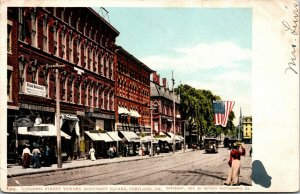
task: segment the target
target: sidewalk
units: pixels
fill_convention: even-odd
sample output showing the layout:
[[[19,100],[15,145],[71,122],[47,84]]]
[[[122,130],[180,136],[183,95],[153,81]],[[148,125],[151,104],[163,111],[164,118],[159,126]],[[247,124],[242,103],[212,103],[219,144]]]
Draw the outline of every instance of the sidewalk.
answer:
[[[112,159],[108,158],[102,159],[97,159],[96,161],[92,161],[88,159],[85,159],[75,160],[63,162],[62,167],[63,168],[57,168],[57,164],[53,164],[53,165],[49,167],[33,168],[25,168],[27,169],[22,168],[22,166],[14,164],[8,164],[7,167],[7,177],[13,177],[25,175],[35,174],[49,172],[59,171],[73,169],[86,167],[93,166],[103,165],[111,163],[116,163],[140,160],[149,159],[153,158],[148,155],[144,156],[135,156],[121,157],[117,157]],[[154,158],[167,156],[173,154],[173,152],[168,152],[170,153],[161,153],[158,155],[154,155],[153,159]],[[175,152],[175,154],[179,154],[184,153],[183,151],[179,150]],[[192,149],[187,149],[186,152],[192,151]]]

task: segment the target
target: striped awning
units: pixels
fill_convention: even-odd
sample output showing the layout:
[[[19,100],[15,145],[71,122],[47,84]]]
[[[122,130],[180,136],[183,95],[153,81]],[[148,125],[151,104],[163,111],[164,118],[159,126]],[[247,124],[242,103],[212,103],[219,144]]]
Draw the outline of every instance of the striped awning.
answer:
[[[137,134],[132,131],[120,131],[124,137],[128,142],[140,142],[140,138],[141,137],[137,136]]]

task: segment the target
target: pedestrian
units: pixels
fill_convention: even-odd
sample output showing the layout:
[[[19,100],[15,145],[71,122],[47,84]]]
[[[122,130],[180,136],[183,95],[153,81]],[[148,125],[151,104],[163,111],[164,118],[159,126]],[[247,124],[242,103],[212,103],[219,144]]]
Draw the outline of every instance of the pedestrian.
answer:
[[[115,146],[113,144],[113,157],[116,157],[117,155],[117,151]]]
[[[157,155],[159,155],[160,151],[160,147],[158,146],[157,145],[156,150]]]
[[[111,158],[112,160],[113,156],[114,151],[112,146],[111,145],[108,151],[109,158]]]
[[[251,158],[252,156],[252,145],[249,152],[250,156]]]
[[[93,162],[94,161],[96,160],[95,154],[95,150],[92,145],[91,148],[89,152],[90,158]]]
[[[127,145],[124,145],[123,148],[123,156],[126,157],[127,155]]]
[[[50,158],[51,154],[51,150],[49,146],[48,145],[47,143],[44,149],[43,156],[43,165],[46,166],[50,166],[51,164],[51,156]]]
[[[29,168],[30,166],[30,158],[32,155],[29,148],[31,146],[28,144],[23,145],[26,147],[23,149],[22,156],[22,167],[25,168]]]
[[[245,150],[242,145],[240,145],[237,143],[236,142],[233,146],[233,148],[230,153],[230,157],[228,163],[230,167],[229,173],[226,182],[224,182],[224,185],[239,185],[240,165],[241,167],[240,158],[241,156],[245,155]]]
[[[35,147],[32,152],[33,158],[33,168],[39,168],[41,167],[40,162],[41,153],[39,149],[38,150],[38,146],[36,143]]]

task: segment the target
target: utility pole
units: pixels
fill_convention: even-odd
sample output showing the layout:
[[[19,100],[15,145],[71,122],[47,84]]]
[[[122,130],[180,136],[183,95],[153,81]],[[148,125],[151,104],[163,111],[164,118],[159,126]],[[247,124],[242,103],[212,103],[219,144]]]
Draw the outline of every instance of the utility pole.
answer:
[[[153,126],[152,128],[153,122],[153,113],[152,112],[155,108],[152,107],[152,105],[149,106],[151,106],[150,109],[150,123],[151,127],[150,125],[151,135],[151,149],[150,147],[151,151],[151,157],[153,157],[153,151],[154,153],[153,144]]]
[[[176,123],[175,118],[175,98],[174,87],[175,81],[173,77],[173,70],[172,73],[172,82],[173,98],[173,114],[174,118],[173,125],[173,134],[174,132],[173,137],[173,154],[175,154],[175,136],[176,132],[175,127]]]
[[[57,139],[57,166],[58,168],[62,168],[62,156],[61,143],[61,139],[60,122],[60,89],[59,72],[59,68],[63,68],[66,66],[64,65],[58,65],[57,63],[54,65],[47,65],[46,67],[50,69],[55,69],[56,71],[56,81],[55,79],[56,85],[56,118],[55,123],[56,127]]]

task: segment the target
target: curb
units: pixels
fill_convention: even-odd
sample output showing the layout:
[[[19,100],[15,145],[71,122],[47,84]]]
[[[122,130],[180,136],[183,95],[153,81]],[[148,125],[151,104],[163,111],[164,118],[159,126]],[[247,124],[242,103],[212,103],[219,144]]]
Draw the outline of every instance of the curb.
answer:
[[[134,161],[142,160],[151,159],[157,158],[164,157],[168,156],[172,154],[172,152],[167,154],[161,155],[156,155],[153,157],[148,156],[140,158],[130,159],[118,161],[114,161],[99,163],[84,165],[69,167],[64,168],[60,168],[45,170],[36,171],[30,172],[26,172],[14,174],[12,175],[7,172],[7,178],[9,178],[21,176],[36,174],[48,173],[51,172],[64,171],[69,170],[82,168],[89,167],[104,165],[110,164],[113,163],[120,163]],[[175,154],[181,154],[189,152],[190,151],[185,151],[187,152],[175,152]]]

